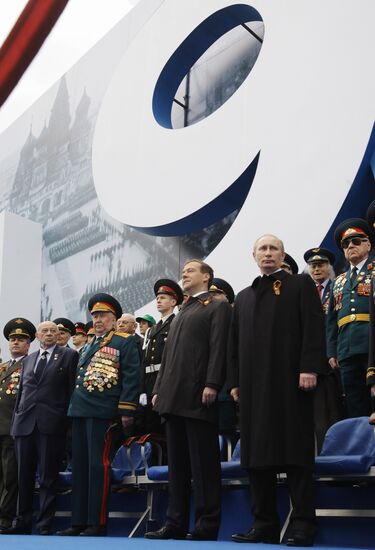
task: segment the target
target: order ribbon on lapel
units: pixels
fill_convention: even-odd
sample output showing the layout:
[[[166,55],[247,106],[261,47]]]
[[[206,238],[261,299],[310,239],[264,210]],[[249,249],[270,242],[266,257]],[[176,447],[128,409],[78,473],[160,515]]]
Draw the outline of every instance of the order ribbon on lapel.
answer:
[[[273,289],[274,293],[276,296],[280,296],[281,292],[281,288],[282,282],[279,280],[275,280],[273,284]]]

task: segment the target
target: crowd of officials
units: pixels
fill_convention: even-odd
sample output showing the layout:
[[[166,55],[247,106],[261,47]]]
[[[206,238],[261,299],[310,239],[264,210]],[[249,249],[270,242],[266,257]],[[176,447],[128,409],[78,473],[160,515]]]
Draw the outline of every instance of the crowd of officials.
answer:
[[[249,532],[232,534],[232,541],[278,543],[281,535],[276,496],[277,473],[285,472],[293,508],[285,540],[288,546],[312,546],[317,532],[313,480],[314,456],[321,450],[327,429],[342,418],[371,415],[371,393],[375,394],[375,330],[373,277],[375,268],[370,254],[374,238],[375,204],[371,204],[366,219],[351,219],[343,221],[335,230],[335,240],[347,260],[347,269],[335,277],[333,269],[335,257],[331,250],[317,247],[305,251],[306,271],[299,276],[296,262],[285,252],[283,243],[276,235],[263,235],[254,243],[253,256],[261,274],[236,297],[229,282],[215,277],[209,264],[192,258],[182,267],[182,286],[166,277],[153,283],[159,320],[147,314],[137,318],[123,311],[116,297],[103,293],[92,295],[86,304],[93,320],[87,324],[62,318],[41,322],[37,327],[22,317],[10,320],[4,328],[11,359],[0,365],[0,534],[30,534],[32,530],[35,481],[39,484],[39,507],[35,528],[40,535],[52,534],[60,471],[64,461],[72,470],[72,526],[57,533],[62,536],[106,536],[111,457],[125,434],[158,434],[165,437],[169,470],[168,503],[165,526],[144,535],[150,539],[216,540],[221,520],[221,478],[218,433],[241,437],[241,466],[248,471],[253,519]],[[194,487],[195,527],[189,532],[191,479]],[[40,348],[29,355],[29,346],[36,337]]]

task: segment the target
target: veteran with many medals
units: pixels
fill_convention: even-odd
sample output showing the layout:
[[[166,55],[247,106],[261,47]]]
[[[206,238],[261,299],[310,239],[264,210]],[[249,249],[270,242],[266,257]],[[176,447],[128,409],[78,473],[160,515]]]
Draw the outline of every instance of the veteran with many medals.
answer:
[[[0,458],[1,462],[0,477],[0,528],[5,529],[10,527],[16,514],[17,497],[18,493],[17,470],[17,464],[13,439],[10,435],[11,423],[20,381],[23,359],[28,353],[31,341],[35,339],[36,328],[31,322],[23,318],[16,318],[9,321],[4,327],[3,334],[9,342],[10,360],[0,365]]]
[[[366,371],[368,363],[369,341],[369,298],[371,290],[371,281],[375,271],[375,266],[369,258],[372,239],[372,233],[369,226],[365,220],[357,218],[351,218],[343,222],[336,228],[335,239],[338,246],[343,250],[345,257],[350,265],[348,270],[336,277],[331,290],[327,321],[327,355],[332,368],[339,369],[345,395],[346,413],[348,417],[367,416],[370,412],[370,403],[369,392],[366,386]]]
[[[107,504],[110,486],[110,460],[111,442],[114,423],[119,416],[124,428],[131,426],[137,405],[139,392],[139,356],[133,335],[114,331],[115,323],[122,313],[122,308],[116,299],[105,293],[95,294],[89,301],[88,308],[93,318],[93,323],[96,336],[86,347],[79,360],[76,383],[67,415],[72,417],[72,455],[73,487],[72,498],[72,527],[57,533],[66,536],[106,536]]]

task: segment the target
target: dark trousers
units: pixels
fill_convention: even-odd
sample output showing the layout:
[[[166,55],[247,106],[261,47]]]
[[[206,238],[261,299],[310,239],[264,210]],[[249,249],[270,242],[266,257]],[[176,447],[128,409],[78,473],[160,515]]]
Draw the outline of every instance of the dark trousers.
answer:
[[[343,391],[340,374],[338,369],[334,370],[332,368],[330,373],[326,375],[322,375],[318,377],[318,383],[314,393],[314,425],[318,454],[321,452],[326,433],[331,426],[337,422],[343,419],[344,415],[343,398]]]
[[[191,487],[191,477],[193,481],[193,488],[195,508],[195,532],[215,537],[217,536],[220,524],[221,508],[221,481],[220,458],[217,426],[205,421],[170,415],[166,423],[169,475],[169,497],[166,524],[183,533],[187,533],[189,526],[189,518]]]
[[[106,419],[86,418],[73,418],[72,431],[72,525],[82,526],[93,525],[106,525],[107,519],[107,509],[111,478],[111,454],[112,432],[109,428],[112,422]]]
[[[287,474],[287,479],[288,487],[293,509],[290,520],[289,527],[292,530],[301,531],[308,535],[314,535],[316,531],[316,521],[314,499],[314,486],[312,473],[311,469],[295,466],[289,466],[283,469]],[[277,472],[282,470],[271,468],[269,469],[249,469],[251,501],[254,520],[253,528],[269,530],[280,530],[280,525],[277,507]]]
[[[36,471],[38,471],[40,488],[39,494],[40,505],[36,524],[38,528],[51,526],[54,517],[56,506],[56,496],[59,482],[58,477],[64,453],[65,443],[65,435],[41,434],[36,426],[30,435],[15,437],[15,444],[18,467],[18,481],[19,491],[17,511],[17,525],[28,527],[32,525],[33,505],[33,497],[35,485]]]
[[[5,527],[10,526],[10,525],[16,514],[17,498],[18,494],[17,465],[14,442],[13,438],[9,435],[1,435],[0,438],[0,526]]]
[[[370,391],[366,384],[366,375],[368,359],[367,354],[361,354],[340,361],[340,372],[345,395],[345,400],[346,416],[349,418],[364,416],[369,416],[371,413],[371,408]]]

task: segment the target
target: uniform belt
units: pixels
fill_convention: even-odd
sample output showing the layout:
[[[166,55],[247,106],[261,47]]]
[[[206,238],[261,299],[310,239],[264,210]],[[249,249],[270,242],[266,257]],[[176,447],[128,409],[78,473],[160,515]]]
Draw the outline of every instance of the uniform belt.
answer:
[[[339,319],[337,323],[339,328],[344,325],[355,321],[360,321],[369,322],[370,320],[370,316],[367,312],[363,314],[359,313],[358,314],[354,314],[348,315],[340,319]]]
[[[160,370],[161,364],[155,364],[157,365],[152,365],[146,366],[145,371],[146,375],[147,374],[155,372],[158,372]]]

